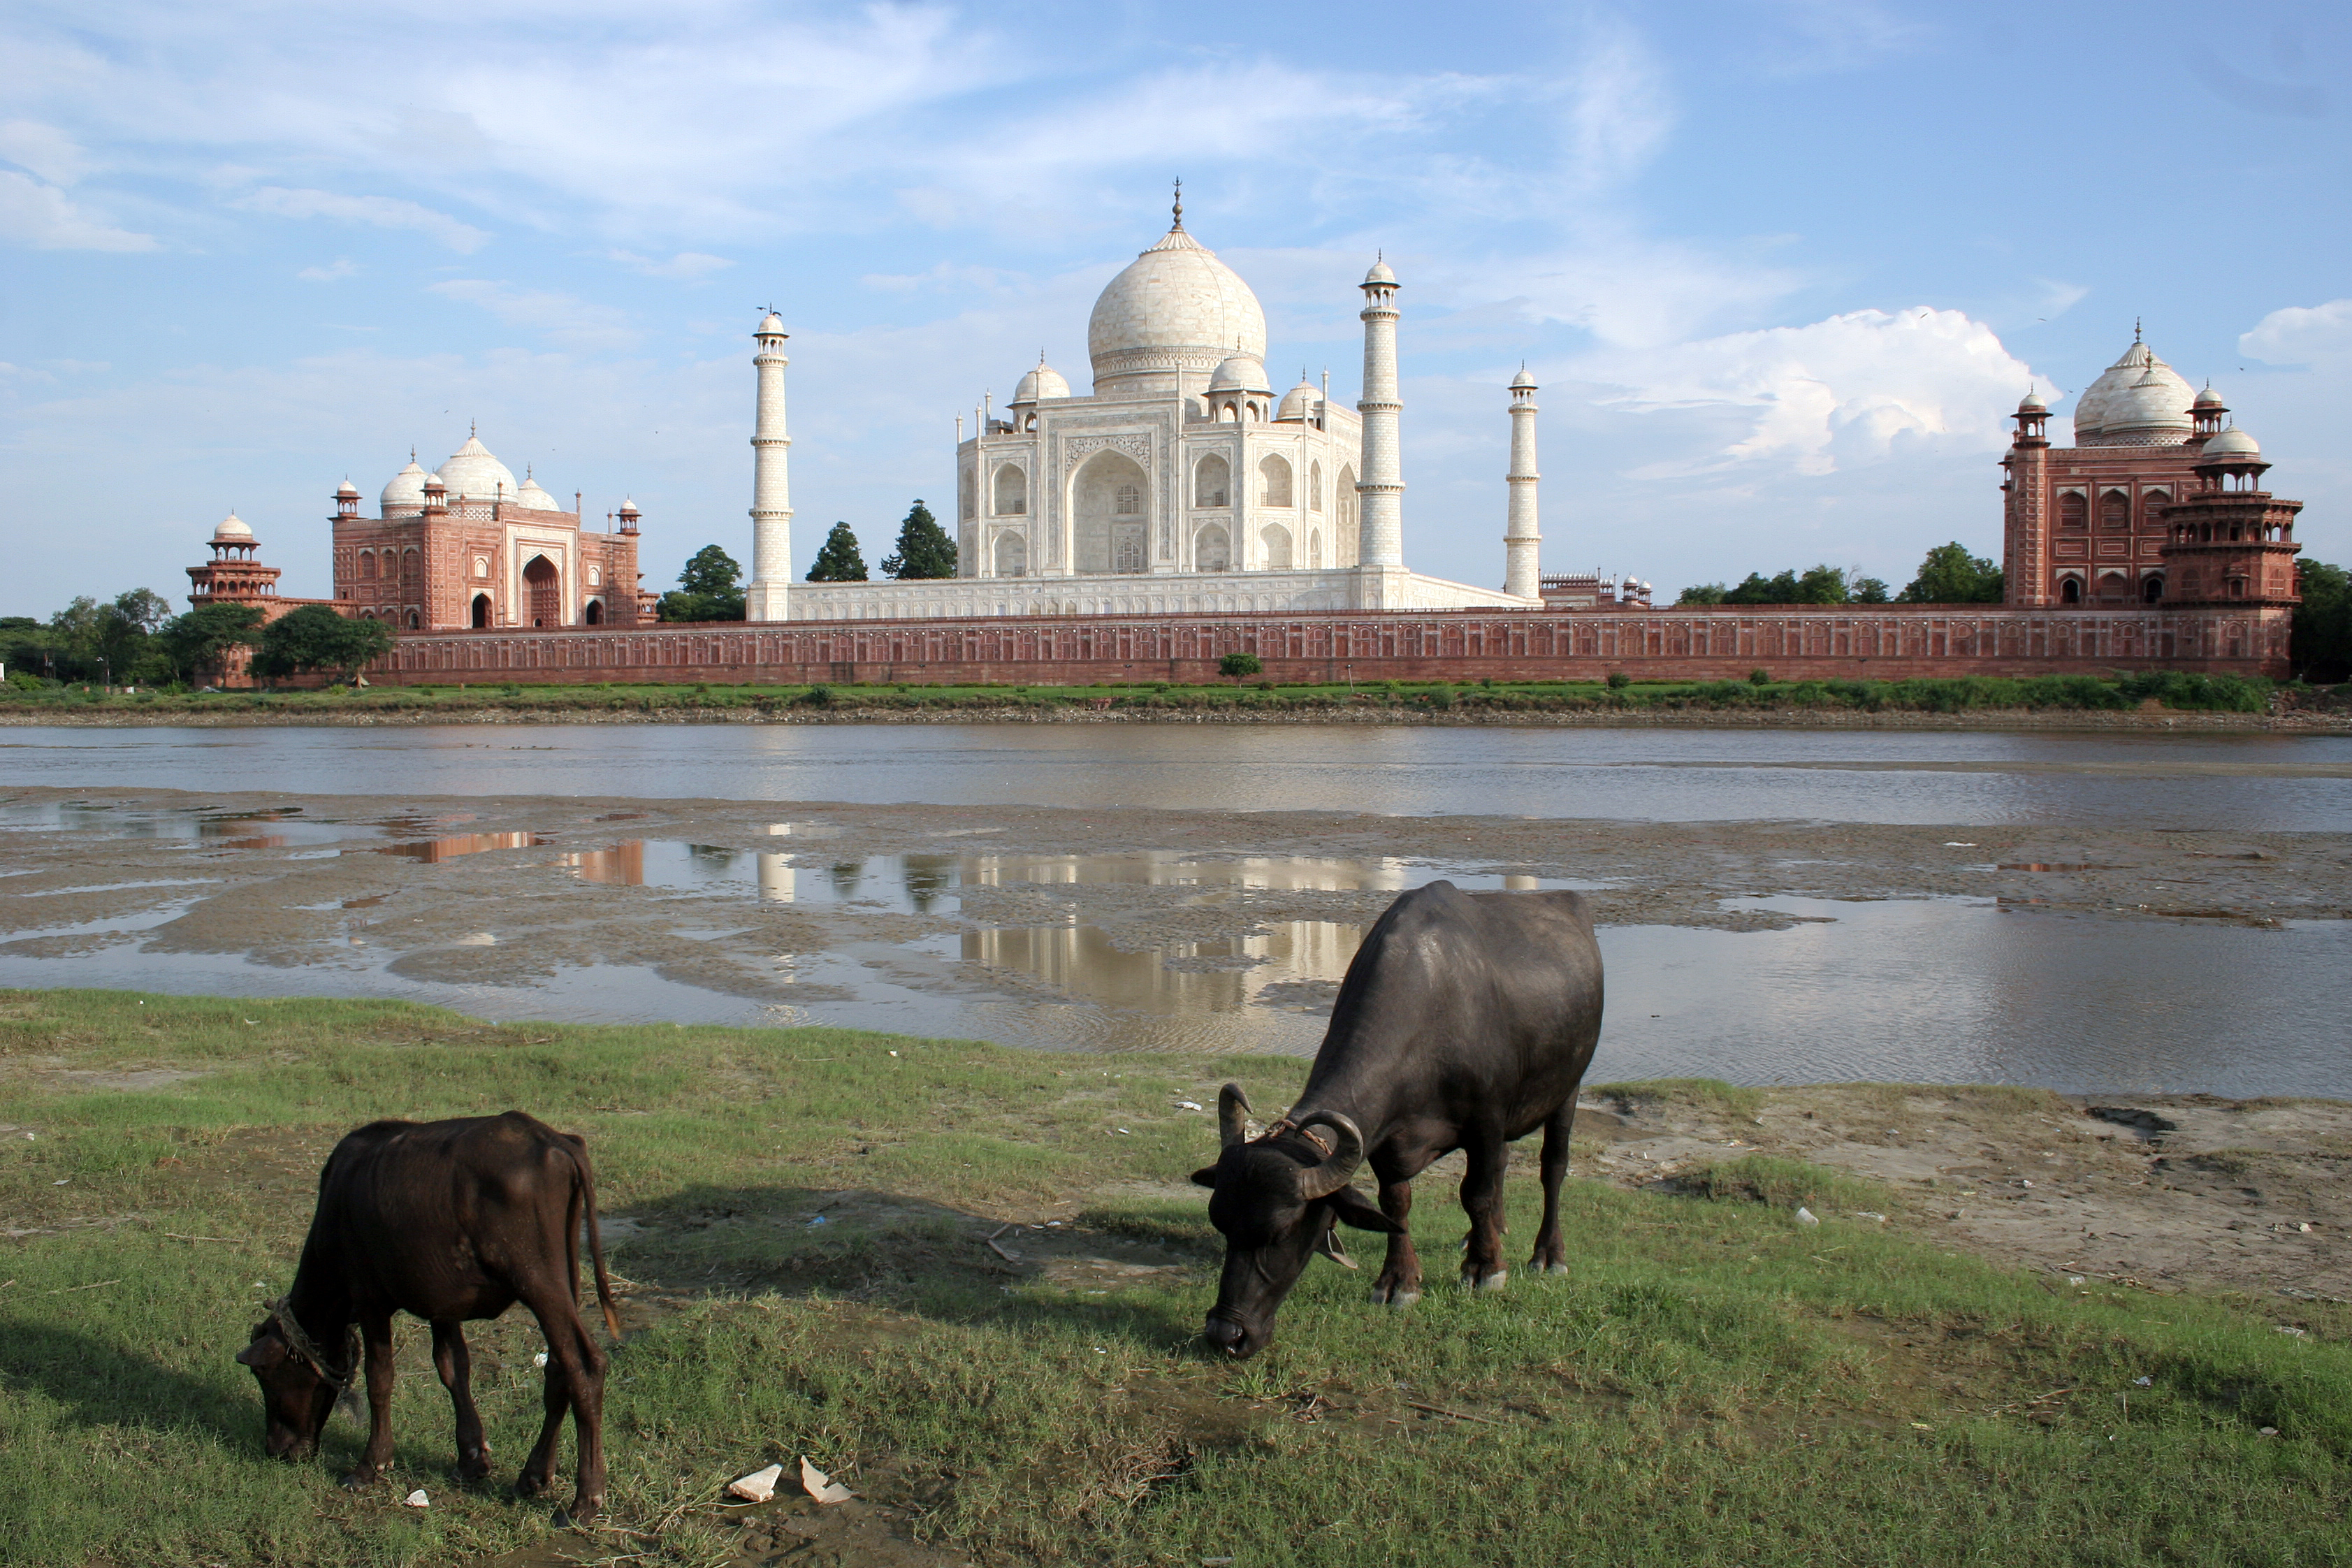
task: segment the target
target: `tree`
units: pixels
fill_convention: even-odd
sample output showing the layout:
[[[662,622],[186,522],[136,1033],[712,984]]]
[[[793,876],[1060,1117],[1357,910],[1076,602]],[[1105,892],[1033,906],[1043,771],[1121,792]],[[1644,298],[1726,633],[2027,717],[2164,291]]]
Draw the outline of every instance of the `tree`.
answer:
[[[1869,576],[1857,576],[1852,581],[1849,602],[1865,605],[1884,605],[1890,601],[1889,586],[1884,580]]]
[[[197,605],[183,615],[163,623],[155,635],[156,644],[176,677],[192,680],[205,675],[218,675],[231,648],[254,643],[263,613],[255,605],[227,603],[209,603]]]
[[[1915,579],[1899,595],[1899,602],[1919,604],[2000,603],[2004,597],[2004,575],[1992,561],[1971,556],[1963,544],[1954,542],[1929,549]]]
[[[880,570],[887,576],[900,580],[950,578],[956,575],[958,562],[956,547],[920,499],[917,499],[902,524],[896,552],[881,560]]]
[[[97,611],[94,625],[95,648],[110,679],[119,682],[140,678],[142,664],[154,664],[149,657],[152,636],[170,616],[169,602],[149,589],[131,589]]]
[[[2308,559],[2297,561],[2297,584],[2303,601],[2293,613],[2290,659],[2298,675],[2314,683],[2336,684],[2352,679],[2352,571]]]
[[[1263,667],[1258,656],[1245,652],[1233,652],[1222,656],[1219,665],[1220,675],[1240,681],[1248,677],[1260,673]]]
[[[712,543],[697,552],[687,563],[679,576],[680,588],[664,595],[656,609],[658,619],[670,622],[740,621],[746,617],[741,566],[720,547]]]
[[[1682,590],[1676,600],[1677,605],[1719,605],[1725,602],[1727,590],[1724,583],[1713,583],[1690,585]]]
[[[856,538],[845,521],[836,521],[805,578],[811,582],[865,582],[869,577]]]
[[[310,670],[329,670],[346,676],[389,649],[394,640],[388,626],[371,619],[344,617],[322,604],[301,605],[264,628],[252,668],[257,675],[274,679]]]

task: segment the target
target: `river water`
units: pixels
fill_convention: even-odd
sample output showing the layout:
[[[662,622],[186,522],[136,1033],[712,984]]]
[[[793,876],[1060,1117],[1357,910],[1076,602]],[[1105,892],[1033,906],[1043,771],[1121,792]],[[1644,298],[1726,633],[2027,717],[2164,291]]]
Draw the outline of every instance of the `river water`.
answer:
[[[1191,859],[1173,855],[838,855],[787,836],[759,854],[650,838],[568,854],[528,832],[434,836],[407,817],[337,823],[56,805],[0,810],[0,829],[184,843],[189,882],[153,870],[152,907],[73,930],[17,923],[0,947],[0,985],[93,984],[235,994],[396,995],[496,1017],[841,1024],[1064,1048],[1311,1052],[1361,927],[1334,921],[1273,919],[1249,937],[1136,943],[1073,914],[1053,924],[989,916],[1003,890],[1124,883],[1180,889],[1187,904],[1216,904],[1267,889],[1403,889],[1444,876],[1475,889],[1551,886],[1475,860]],[[2242,735],[1063,726],[527,726],[381,730],[0,730],[0,784],[515,799],[555,796],[1458,814],[1709,822],[1789,821],[2344,831],[2352,826],[2352,739]],[[1798,918],[1791,929],[1738,931],[1633,925],[1602,930],[1611,1001],[1595,1079],[1706,1074],[1743,1081],[2002,1081],[2078,1090],[2352,1095],[2344,977],[2352,973],[2352,921],[2289,921],[2280,929],[2038,912],[1953,897],[1853,902],[1781,898],[1736,900]],[[740,935],[777,905],[963,916],[962,931],[775,957],[812,1000],[778,1004],[630,963],[584,964],[515,984],[452,984],[369,947],[363,915],[336,916],[337,955],[314,964],[178,951],[143,938],[198,900],[206,855],[347,856],[373,849],[468,876],[537,857],[566,870],[565,886],[643,889],[645,914],[683,941]],[[991,975],[1024,982],[987,994]]]
[[[1237,810],[1323,809],[1412,816],[1458,814],[1672,821],[1825,820],[1895,824],[2032,823],[2352,831],[2352,736],[1242,725],[541,725],[354,728],[0,728],[0,785],[163,787],[204,792],[602,796]]]

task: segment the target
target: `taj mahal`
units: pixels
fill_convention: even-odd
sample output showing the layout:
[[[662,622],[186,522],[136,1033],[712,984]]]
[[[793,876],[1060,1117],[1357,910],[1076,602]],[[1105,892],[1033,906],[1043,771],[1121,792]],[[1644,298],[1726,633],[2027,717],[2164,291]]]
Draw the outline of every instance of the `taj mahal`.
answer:
[[[1405,567],[1397,342],[1399,279],[1383,261],[1364,278],[1362,399],[1349,410],[1305,378],[1277,398],[1267,372],[1265,315],[1248,284],[1184,228],[1180,192],[1171,228],[1103,289],[1087,324],[1092,390],[1082,396],[1041,357],[1001,412],[983,402],[957,446],[954,578],[840,584],[792,582],[783,321],[772,311],[758,326],[752,560],[746,616],[751,622],[1236,611],[1538,608],[1534,382],[1523,373],[1514,384],[1505,587],[1484,589],[1415,574]]]

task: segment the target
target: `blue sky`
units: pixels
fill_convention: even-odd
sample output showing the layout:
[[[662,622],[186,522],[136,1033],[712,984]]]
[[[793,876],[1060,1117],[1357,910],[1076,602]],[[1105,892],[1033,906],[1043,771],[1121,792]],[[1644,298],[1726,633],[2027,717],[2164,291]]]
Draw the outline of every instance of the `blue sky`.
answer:
[[[950,498],[955,418],[1045,354],[1083,390],[1087,313],[1100,285],[1165,228],[1168,180],[1184,177],[1188,225],[1260,293],[1278,381],[1304,365],[1352,400],[1361,363],[1355,285],[1378,248],[1402,278],[1407,561],[1423,571],[1499,583],[1508,379],[1524,358],[1541,382],[1545,569],[1600,567],[1679,585],[1826,560],[1903,582],[1927,546],[1955,537],[1998,554],[1998,453],[2027,379],[2071,394],[2128,345],[2134,323],[2192,382],[2211,378],[2274,461],[2273,488],[2309,502],[2299,537],[2322,560],[2352,557],[2347,166],[2352,37],[2343,7],[2315,4],[1988,6],[1750,0],[1627,5],[768,5],[724,4],[59,5],[0,5],[0,418],[14,558],[0,612],[45,614],[72,595],[149,585],[177,597],[214,522],[236,507],[294,595],[326,592],[329,495],[346,474],[372,499],[415,446],[433,466],[478,422],[492,450],[600,518],[631,494],[644,510],[648,587],[711,541],[749,560],[751,327],[772,301],[791,324],[796,569],[842,518],[878,559],[912,497]]]

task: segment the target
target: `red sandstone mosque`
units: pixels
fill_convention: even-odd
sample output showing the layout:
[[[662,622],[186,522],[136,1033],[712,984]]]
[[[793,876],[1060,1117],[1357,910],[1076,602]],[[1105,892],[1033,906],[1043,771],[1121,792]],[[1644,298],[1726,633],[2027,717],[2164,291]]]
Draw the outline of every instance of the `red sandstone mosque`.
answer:
[[[2302,505],[2260,489],[2269,465],[2210,387],[2200,393],[2138,339],[2075,402],[2073,447],[2051,445],[2045,400],[2029,393],[2003,465],[2004,605],[1650,606],[1646,584],[1539,575],[1534,381],[1523,369],[1510,387],[1505,585],[1493,590],[1427,578],[1404,568],[1397,277],[1377,264],[1365,281],[1365,400],[1345,411],[1304,382],[1276,406],[1262,384],[1262,317],[1245,284],[1181,229],[1176,226],[1108,287],[1088,331],[1097,391],[1081,397],[1040,366],[1001,421],[983,406],[958,452],[958,576],[854,584],[791,582],[782,320],[770,311],[756,328],[752,568],[746,623],[656,626],[637,571],[638,510],[625,501],[614,531],[591,531],[527,473],[521,482],[475,436],[431,474],[411,458],[366,518],[348,480],[334,494],[334,607],[393,626],[398,639],[370,677],[389,681],[467,679],[1111,682],[1199,677],[1227,652],[1256,653],[1272,679],[1727,678],[1762,665],[1790,678],[2097,672],[2148,664],[2284,676],[2295,588],[2294,524]],[[271,619],[302,601],[280,599],[247,526],[232,517],[214,538],[214,562],[190,570],[197,601],[253,602]]]

